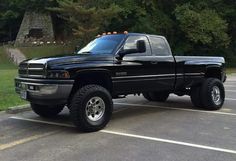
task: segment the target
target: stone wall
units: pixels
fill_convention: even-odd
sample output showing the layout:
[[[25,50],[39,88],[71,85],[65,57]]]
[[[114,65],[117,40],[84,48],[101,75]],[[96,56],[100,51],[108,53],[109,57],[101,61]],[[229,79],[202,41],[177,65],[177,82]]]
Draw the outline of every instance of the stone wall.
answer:
[[[26,12],[23,19],[21,26],[16,39],[15,43],[16,45],[27,44],[31,44],[37,42],[45,42],[49,41],[51,42],[55,40],[54,35],[52,19],[50,14],[48,13],[27,12]],[[33,28],[34,31],[41,30],[42,32],[42,37],[37,37],[37,38],[30,35],[30,30],[31,32]]]

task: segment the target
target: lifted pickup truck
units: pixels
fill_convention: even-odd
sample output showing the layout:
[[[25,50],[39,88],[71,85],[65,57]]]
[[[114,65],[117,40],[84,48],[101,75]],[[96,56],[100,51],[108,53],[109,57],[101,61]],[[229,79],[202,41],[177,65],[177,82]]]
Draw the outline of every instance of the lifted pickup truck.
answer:
[[[207,57],[185,56],[173,56],[167,40],[162,36],[133,33],[126,33],[124,34],[117,34],[105,35],[97,38],[75,54],[71,55],[54,57],[40,58],[23,61],[19,66],[19,75],[15,80],[15,84],[16,92],[24,99],[29,101],[34,112],[43,117],[51,117],[55,116],[61,112],[66,105],[69,108],[72,121],[80,130],[88,132],[96,131],[104,128],[109,121],[111,117],[113,109],[113,103],[112,99],[119,98],[123,98],[130,94],[142,94],[148,101],[157,101],[162,102],[166,101],[171,92],[179,96],[190,95],[192,102],[196,107],[211,110],[217,110],[221,108],[224,102],[225,94],[223,83],[226,79],[224,67],[225,61],[223,57]]]

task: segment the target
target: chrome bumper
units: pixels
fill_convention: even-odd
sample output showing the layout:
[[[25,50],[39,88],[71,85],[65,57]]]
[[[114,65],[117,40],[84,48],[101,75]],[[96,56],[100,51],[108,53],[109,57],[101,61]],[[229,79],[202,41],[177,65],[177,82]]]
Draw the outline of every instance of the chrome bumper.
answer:
[[[17,93],[21,95],[21,98],[36,104],[49,105],[66,104],[71,92],[73,86],[74,80],[60,80],[40,79],[35,79],[21,78],[17,77],[19,78],[15,78],[15,89]]]

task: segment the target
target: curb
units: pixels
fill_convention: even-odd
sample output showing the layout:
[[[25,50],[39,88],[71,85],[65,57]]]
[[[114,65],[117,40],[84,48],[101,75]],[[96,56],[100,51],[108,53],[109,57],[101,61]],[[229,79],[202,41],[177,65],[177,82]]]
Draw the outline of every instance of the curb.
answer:
[[[8,109],[6,111],[7,114],[15,114],[23,112],[30,111],[31,109],[30,104],[26,104],[26,105],[17,106],[11,107]]]

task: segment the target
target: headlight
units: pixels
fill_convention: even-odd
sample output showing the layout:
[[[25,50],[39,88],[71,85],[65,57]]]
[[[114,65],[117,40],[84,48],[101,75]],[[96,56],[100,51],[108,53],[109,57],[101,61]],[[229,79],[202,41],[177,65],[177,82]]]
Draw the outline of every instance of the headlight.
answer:
[[[48,71],[47,74],[47,78],[70,78],[70,76],[69,72],[65,71]]]

